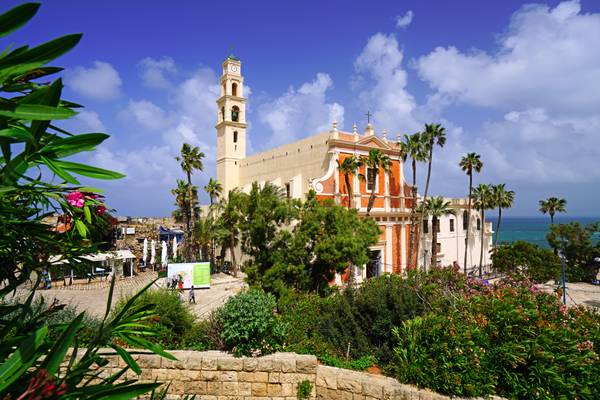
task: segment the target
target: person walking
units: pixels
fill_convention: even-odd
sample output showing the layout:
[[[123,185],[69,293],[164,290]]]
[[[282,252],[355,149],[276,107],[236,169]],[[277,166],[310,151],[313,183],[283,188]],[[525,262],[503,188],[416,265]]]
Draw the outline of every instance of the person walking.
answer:
[[[194,285],[192,284],[189,290],[189,303],[197,304],[196,303],[195,296]]]

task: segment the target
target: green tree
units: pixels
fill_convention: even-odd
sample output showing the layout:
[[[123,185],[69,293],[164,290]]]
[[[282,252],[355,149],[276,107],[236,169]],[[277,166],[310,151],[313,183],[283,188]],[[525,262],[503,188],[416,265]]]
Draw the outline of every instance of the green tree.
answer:
[[[498,184],[492,186],[492,192],[494,205],[498,208],[498,219],[496,227],[496,238],[495,245],[498,245],[500,237],[500,230],[502,214],[502,209],[511,208],[514,200],[515,192],[512,190],[506,190],[505,184]]]
[[[222,193],[223,188],[222,187],[221,183],[216,180],[212,178],[210,178],[208,183],[204,186],[204,190],[206,191],[210,198],[210,202],[211,206],[217,202]]]
[[[503,273],[522,275],[530,279],[536,283],[544,283],[552,279],[556,279],[560,276],[561,268],[561,260],[551,250],[542,248],[532,243],[521,241],[517,241],[512,243],[499,245],[495,247],[491,257],[493,266],[496,271]]]
[[[351,209],[353,206],[353,201],[354,193],[352,187],[350,178],[358,173],[359,168],[364,164],[360,158],[353,154],[352,156],[346,157],[342,163],[338,162],[338,167],[340,171],[344,176],[346,186],[348,195],[348,209]]]
[[[189,209],[190,205],[193,207],[193,212],[196,219],[198,219],[200,215],[200,208],[198,202],[198,188],[192,184],[191,192],[193,197],[191,202],[189,201],[190,189],[185,181],[177,179],[177,187],[171,190],[171,192],[175,197],[175,204],[176,208],[172,215],[177,222],[183,222],[186,227],[188,225],[190,213]]]
[[[371,149],[367,157],[362,160],[362,163],[367,167],[367,176],[366,178],[368,183],[371,187],[371,191],[367,207],[367,211],[366,215],[369,216],[375,200],[375,191],[380,169],[385,172],[389,172],[391,165],[391,159],[386,155],[377,149]],[[368,169],[372,169],[373,173],[369,175]]]
[[[423,208],[421,213],[427,217],[432,216],[432,232],[431,255],[431,266],[432,268],[437,266],[437,257],[438,251],[437,242],[437,238],[439,219],[444,216],[455,215],[455,211],[451,206],[450,201],[446,201],[442,196],[436,196],[425,200]]]
[[[180,162],[180,165],[187,178],[188,189],[189,191],[188,201],[192,201],[194,197],[192,191],[193,187],[191,179],[191,176],[195,170],[203,171],[203,158],[205,157],[204,153],[200,151],[199,147],[189,145],[188,143],[184,143],[181,148],[180,155],[176,157],[176,160]],[[186,238],[190,239],[186,246],[186,257],[188,261],[191,261],[194,255],[194,247],[192,229],[195,225],[195,215],[191,211],[193,207],[190,203],[188,207],[188,222],[186,226]]]
[[[407,158],[411,158],[412,180],[412,186],[411,227],[409,235],[409,252],[408,269],[415,269],[417,265],[418,242],[416,237],[419,228],[417,226],[417,201],[418,193],[416,180],[417,178],[417,162],[424,162],[427,158],[427,151],[423,137],[420,133],[415,133],[411,135],[404,135],[404,140],[399,144],[404,162]]]
[[[475,207],[480,213],[480,248],[479,271],[479,277],[482,277],[483,256],[484,248],[485,220],[485,210],[494,208],[494,199],[491,185],[487,184],[479,184],[473,191],[473,199]]]
[[[76,264],[82,261],[82,256],[97,251],[97,244],[92,241],[93,233],[106,219],[106,207],[101,198],[79,182],[79,176],[97,179],[119,179],[122,174],[65,159],[93,150],[110,136],[103,133],[70,133],[59,127],[60,121],[73,117],[80,106],[62,98],[63,84],[61,78],[46,80],[63,69],[46,65],[71,50],[80,41],[81,33],[60,37],[35,47],[11,46],[0,53],[0,236],[0,343],[0,398],[30,399],[53,398],[131,398],[151,391],[159,383],[141,383],[131,380],[116,385],[115,380],[130,369],[139,375],[140,367],[123,345],[138,347],[174,359],[148,340],[155,332],[141,324],[155,316],[151,308],[138,306],[132,301],[123,306],[123,312],[108,319],[114,285],[114,278],[110,288],[106,314],[90,339],[82,348],[78,338],[84,336],[85,312],[64,323],[52,324],[51,319],[63,306],[52,305],[35,309],[33,303],[42,270],[51,268],[57,261]],[[27,23],[38,11],[40,4],[27,3],[0,14],[0,37],[4,37]],[[107,357],[100,350],[109,346],[127,366],[112,373],[105,368]],[[25,297],[17,296],[12,304],[6,304],[8,295],[31,278],[32,285]],[[58,230],[43,219],[54,212],[60,214],[64,222],[64,229]],[[70,358],[67,354],[70,347],[74,351],[68,368],[61,368]]]
[[[224,260],[225,252],[229,250],[234,276],[238,276],[238,268],[235,250],[239,244],[240,240],[240,230],[245,218],[244,214],[248,197],[249,196],[235,189],[230,191],[226,201],[222,204],[218,219],[218,224],[217,235],[221,249],[221,260]]]
[[[566,213],[566,208],[567,202],[564,198],[550,197],[548,199],[539,201],[540,211],[543,214],[550,214],[551,223],[553,226],[554,222],[554,217],[555,213]]]
[[[466,233],[463,270],[465,275],[467,274],[467,261],[468,249],[470,234],[470,225],[472,205],[473,176],[473,172],[479,173],[483,166],[480,155],[475,153],[469,153],[461,159],[459,165],[463,171],[465,171],[469,178],[468,202],[468,206],[466,228]]]
[[[573,222],[566,224],[554,224],[550,226],[550,230],[546,237],[549,244],[554,250],[556,255],[559,251],[564,254],[567,265],[567,279],[574,281],[584,281],[595,279],[598,272],[598,263],[594,260],[600,256],[600,244],[593,244],[593,237],[600,229],[600,223],[595,223],[584,225],[578,222]]]

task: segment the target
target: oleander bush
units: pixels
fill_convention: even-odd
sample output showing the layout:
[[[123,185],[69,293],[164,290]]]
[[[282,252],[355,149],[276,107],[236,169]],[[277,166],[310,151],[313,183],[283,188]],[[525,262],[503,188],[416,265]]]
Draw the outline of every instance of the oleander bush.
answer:
[[[230,298],[215,314],[216,322],[221,326],[220,337],[226,350],[232,351],[236,356],[256,356],[269,354],[282,348],[284,341],[287,326],[276,313],[276,300],[273,295],[258,289],[250,289]]]
[[[492,285],[472,280],[451,299],[454,306],[441,311],[433,310],[422,316],[405,322],[393,331],[397,344],[395,348],[395,374],[400,381],[414,384],[447,394],[465,396],[480,396],[494,394],[513,399],[600,398],[600,361],[598,353],[600,342],[600,317],[597,312],[578,307],[565,308],[554,295],[538,291],[530,282],[510,280]]]

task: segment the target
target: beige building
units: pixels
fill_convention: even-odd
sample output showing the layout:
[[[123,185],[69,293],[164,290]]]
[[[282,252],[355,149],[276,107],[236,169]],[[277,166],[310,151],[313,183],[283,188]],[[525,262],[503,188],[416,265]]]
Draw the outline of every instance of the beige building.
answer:
[[[404,179],[403,166],[399,143],[400,134],[391,139],[384,130],[380,136],[375,134],[373,126],[369,123],[361,134],[355,123],[351,133],[338,130],[336,122],[332,122],[332,128],[301,140],[246,157],[246,129],[244,87],[240,60],[231,56],[222,63],[221,95],[217,101],[218,108],[217,137],[217,180],[221,182],[225,195],[235,187],[247,192],[254,181],[263,184],[268,182],[284,188],[288,197],[303,199],[309,190],[314,189],[320,199],[333,199],[338,205],[347,206],[349,201],[362,215],[366,214],[368,201],[372,188],[363,180],[359,180],[358,175],[352,177],[351,191],[346,187],[344,176],[337,166],[347,157],[354,155],[365,158],[371,149],[376,148],[388,156],[392,161],[390,171],[375,171],[363,166],[359,172],[364,176],[377,173],[375,184],[376,197],[370,216],[379,224],[381,232],[379,242],[371,248],[372,261],[362,271],[364,278],[385,273],[401,273],[406,270],[410,227],[410,211],[412,204],[411,188]],[[463,213],[467,202],[463,199],[452,199],[458,215],[442,218],[438,242],[438,265],[451,265],[456,262],[461,265],[464,257],[465,233],[463,222],[466,217]],[[479,263],[479,252],[481,248],[480,229],[484,229],[484,264],[488,264],[492,233],[490,224],[478,222],[477,213],[473,211],[470,224],[472,231],[469,246],[468,268]],[[426,258],[425,267],[430,264],[431,235],[425,234],[417,258],[421,266]]]

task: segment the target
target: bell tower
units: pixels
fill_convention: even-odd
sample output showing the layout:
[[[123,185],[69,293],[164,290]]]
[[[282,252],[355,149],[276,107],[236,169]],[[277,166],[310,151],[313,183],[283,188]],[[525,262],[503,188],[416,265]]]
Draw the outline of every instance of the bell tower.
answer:
[[[217,102],[217,122],[216,126],[217,136],[217,157],[216,161],[217,179],[222,185],[224,197],[228,195],[229,191],[239,186],[239,168],[242,160],[246,155],[246,134],[245,105],[243,78],[241,74],[241,63],[239,59],[230,54],[222,64],[223,69],[220,81],[220,96]]]

